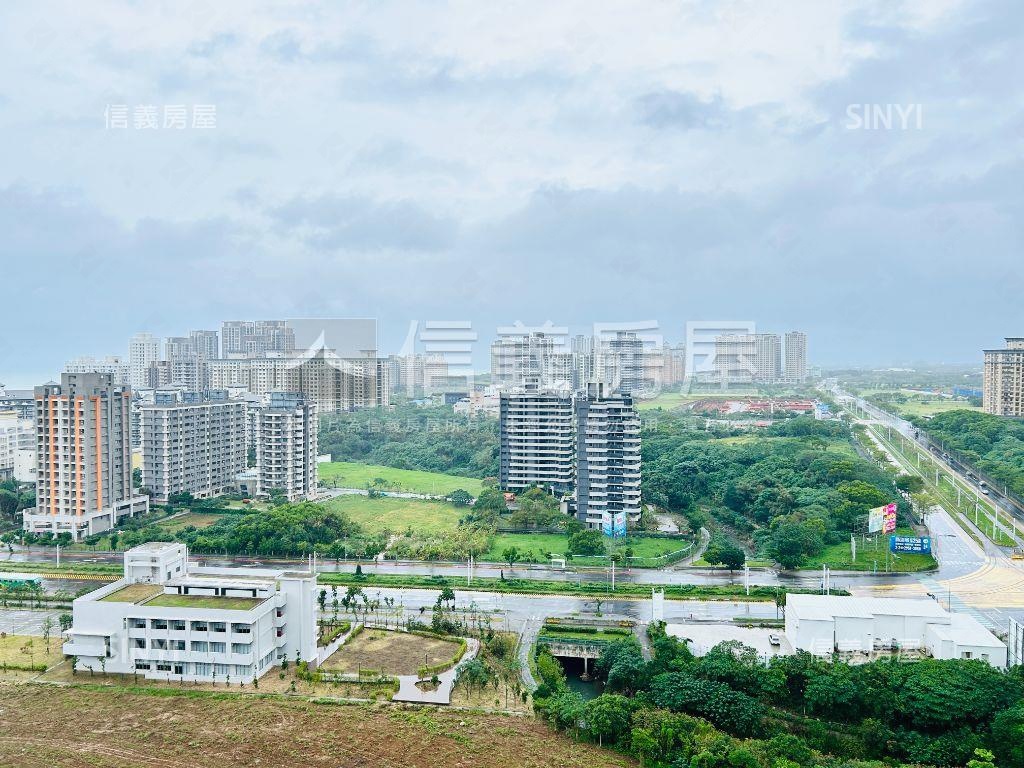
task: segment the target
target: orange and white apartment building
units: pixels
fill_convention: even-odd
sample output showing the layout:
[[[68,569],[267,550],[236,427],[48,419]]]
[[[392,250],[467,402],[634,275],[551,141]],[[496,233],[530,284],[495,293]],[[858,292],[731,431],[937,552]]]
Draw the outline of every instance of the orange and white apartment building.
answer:
[[[58,535],[67,531],[75,540],[116,527],[119,519],[149,512],[149,496],[133,494],[130,437],[131,390],[127,385],[115,384],[110,373],[63,373],[60,384],[50,383],[35,388],[37,469],[36,507],[24,511],[25,531]]]

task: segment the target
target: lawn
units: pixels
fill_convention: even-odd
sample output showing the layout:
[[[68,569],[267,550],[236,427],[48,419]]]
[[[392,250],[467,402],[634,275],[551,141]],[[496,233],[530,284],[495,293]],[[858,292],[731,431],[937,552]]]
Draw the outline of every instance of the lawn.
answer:
[[[567,549],[567,539],[565,535],[538,533],[499,533],[492,538],[489,550],[479,560],[494,562],[502,562],[504,549],[515,546],[525,561],[547,562],[550,553],[563,557]],[[689,545],[690,541],[684,538],[634,537],[612,541],[610,538],[606,542],[609,553],[622,552],[628,548],[633,548],[633,557],[637,559],[654,558],[683,549]],[[582,565],[608,565],[608,559],[597,557],[576,557],[571,562]]]
[[[0,635],[0,670],[5,666],[9,668],[43,665],[52,666],[60,662],[63,658],[61,650],[62,642],[59,627],[55,624],[50,634],[48,649],[46,640],[40,636],[30,636],[10,634]]]
[[[373,465],[350,462],[331,462],[318,465],[320,481],[327,486],[364,489],[371,487],[381,490],[414,493],[430,495],[446,495],[458,489],[463,489],[476,498],[482,488],[480,479],[424,471],[400,469],[378,465]]]
[[[700,396],[689,395],[676,391],[674,392],[662,392],[655,397],[649,400],[636,400],[636,406],[638,410],[643,410],[660,409],[671,410],[677,408],[685,403],[700,399]]]
[[[384,531],[403,532],[409,528],[421,533],[435,533],[455,530],[464,511],[446,502],[438,501],[389,497],[375,498],[360,495],[339,496],[323,503],[330,509],[344,512],[354,521],[362,525],[366,532],[375,533]]]
[[[146,602],[147,607],[191,608],[202,609],[235,610],[244,611],[249,610],[262,603],[265,599],[257,598],[203,595],[162,594]]]
[[[170,532],[175,533],[186,527],[191,526],[198,528],[206,528],[223,519],[224,514],[200,512],[202,513],[191,512],[187,512],[179,516],[165,520],[158,523],[159,526]]]
[[[858,537],[856,561],[851,561],[851,547],[848,541],[826,547],[822,553],[810,559],[803,565],[802,569],[820,570],[823,564],[835,570],[848,570],[871,571],[877,566],[877,571],[884,571],[886,566],[886,554],[889,542],[887,535],[879,535],[873,540],[869,537],[865,543]],[[889,570],[896,572],[915,572],[931,570],[937,567],[937,561],[930,555],[900,553],[896,554],[890,553],[888,558]],[[911,528],[899,528],[894,534],[904,536],[917,536]]]
[[[476,768],[604,768],[637,764],[622,754],[560,734],[542,719],[438,708],[376,708],[362,705],[336,706],[300,697],[235,694],[238,686],[213,692],[167,687],[138,688],[85,686],[102,680],[79,673],[73,686],[9,686],[2,691],[4,705],[0,711],[0,750],[10,764],[67,768],[82,766],[250,766],[404,766],[408,768],[472,765]],[[346,695],[341,685],[335,695]]]
[[[99,599],[99,602],[140,603],[149,598],[161,594],[163,590],[162,586],[146,583],[135,583],[126,586]]]
[[[494,536],[489,551],[480,559],[495,562],[503,561],[503,552],[506,548],[514,546],[519,550],[524,561],[534,562],[546,562],[550,553],[556,556],[564,556],[567,549],[567,538],[560,534],[502,533]],[[608,554],[617,553],[622,554],[627,549],[633,549],[631,565],[639,567],[654,567],[665,563],[645,563],[644,560],[661,557],[687,548],[690,544],[690,540],[685,538],[675,538],[631,536],[625,539],[605,540]],[[609,565],[609,558],[596,556],[589,557],[577,556],[571,560],[575,564],[584,566],[593,565]]]
[[[415,675],[420,667],[438,665],[452,660],[459,649],[459,644],[448,640],[401,632],[371,629],[364,631],[348,641],[325,661],[323,666],[324,670],[345,673],[356,673],[362,670],[372,670],[387,675]]]

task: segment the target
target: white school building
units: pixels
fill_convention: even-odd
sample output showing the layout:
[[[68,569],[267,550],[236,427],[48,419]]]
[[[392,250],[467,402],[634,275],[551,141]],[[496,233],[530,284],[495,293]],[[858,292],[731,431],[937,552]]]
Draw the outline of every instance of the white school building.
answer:
[[[153,542],[130,549],[124,555],[124,578],[73,600],[73,625],[66,633],[63,654],[76,657],[77,669],[142,675],[149,679],[250,682],[286,659],[293,663],[302,659],[315,666],[317,660],[316,581],[312,573],[253,568],[231,569],[189,567],[186,547],[182,544]]]
[[[835,652],[860,652],[909,650],[926,651],[935,659],[979,659],[999,668],[1005,668],[1007,660],[1007,646],[969,614],[947,612],[936,601],[929,599],[905,599],[871,598],[796,594],[787,594],[784,632],[794,650],[803,650],[820,655],[830,655]]]

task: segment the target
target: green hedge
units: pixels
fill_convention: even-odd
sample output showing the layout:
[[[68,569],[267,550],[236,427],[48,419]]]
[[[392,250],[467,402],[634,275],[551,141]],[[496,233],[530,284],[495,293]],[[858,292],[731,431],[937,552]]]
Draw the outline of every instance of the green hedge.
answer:
[[[421,680],[436,673],[446,671],[460,662],[467,650],[468,646],[465,638],[457,638],[459,643],[459,647],[452,659],[446,662],[418,668],[418,675]],[[427,635],[429,633],[413,632],[415,634]]]

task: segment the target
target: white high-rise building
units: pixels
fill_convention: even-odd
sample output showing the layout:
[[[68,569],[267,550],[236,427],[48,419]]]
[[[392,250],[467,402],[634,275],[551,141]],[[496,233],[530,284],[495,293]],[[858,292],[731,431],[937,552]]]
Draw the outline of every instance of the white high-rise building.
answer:
[[[160,340],[156,337],[149,333],[137,333],[130,339],[129,346],[130,386],[137,389],[149,387],[149,370],[152,363],[160,359]]]
[[[317,408],[315,403],[297,392],[271,392],[269,406],[259,410],[255,418],[255,446],[258,495],[270,495],[272,491],[280,491],[291,501],[315,498],[318,481],[317,454]]]
[[[503,489],[515,492],[539,485],[550,488],[558,496],[570,493],[573,487],[574,447],[573,398],[569,389],[550,390],[542,389],[534,379],[523,387],[501,393],[499,408],[500,428],[500,484]]]
[[[0,480],[6,480],[12,477],[20,480],[24,479],[25,472],[17,471],[20,452],[30,451],[34,453],[36,445],[36,425],[33,420],[20,417],[16,411],[0,411]]]
[[[784,377],[787,382],[800,384],[806,382],[807,378],[807,335],[800,331],[790,331],[785,334],[785,350]]]
[[[617,524],[624,528],[627,522],[638,522],[641,511],[641,454],[640,419],[633,405],[633,398],[629,395],[614,393],[605,384],[590,384],[585,395],[578,396],[575,403],[576,430],[575,513],[580,522],[591,528]]]
[[[715,352],[716,382],[726,387],[732,384],[777,383],[782,376],[782,354],[781,339],[777,334],[767,333],[758,334],[732,334],[719,336],[716,340]]]
[[[742,335],[753,334],[757,331],[755,321],[687,321],[685,347],[686,353],[685,372],[687,379],[703,374],[714,374],[717,370],[715,359],[717,338],[724,335]]]
[[[109,356],[99,359],[88,356],[80,356],[69,361],[65,364],[64,371],[68,373],[105,373],[111,375],[115,384],[127,386],[131,384],[131,366],[129,361],[117,356]]]
[[[74,540],[110,529],[121,519],[149,511],[149,498],[143,495],[134,495],[132,484],[129,411],[131,394],[129,388],[114,384],[109,374],[64,374],[60,384],[51,383],[35,388],[36,410],[37,475],[36,507],[24,512],[24,529],[33,532],[70,533]]]
[[[204,399],[192,393],[185,399],[178,393],[157,392],[154,404],[141,406],[142,483],[157,502],[166,503],[171,495],[188,493],[197,498],[213,497],[233,490],[237,475],[246,468],[246,403],[220,396],[215,399]]]
[[[1007,337],[1005,349],[984,350],[983,385],[983,407],[985,412],[1001,416],[1020,417],[1024,416],[1024,337]]]

